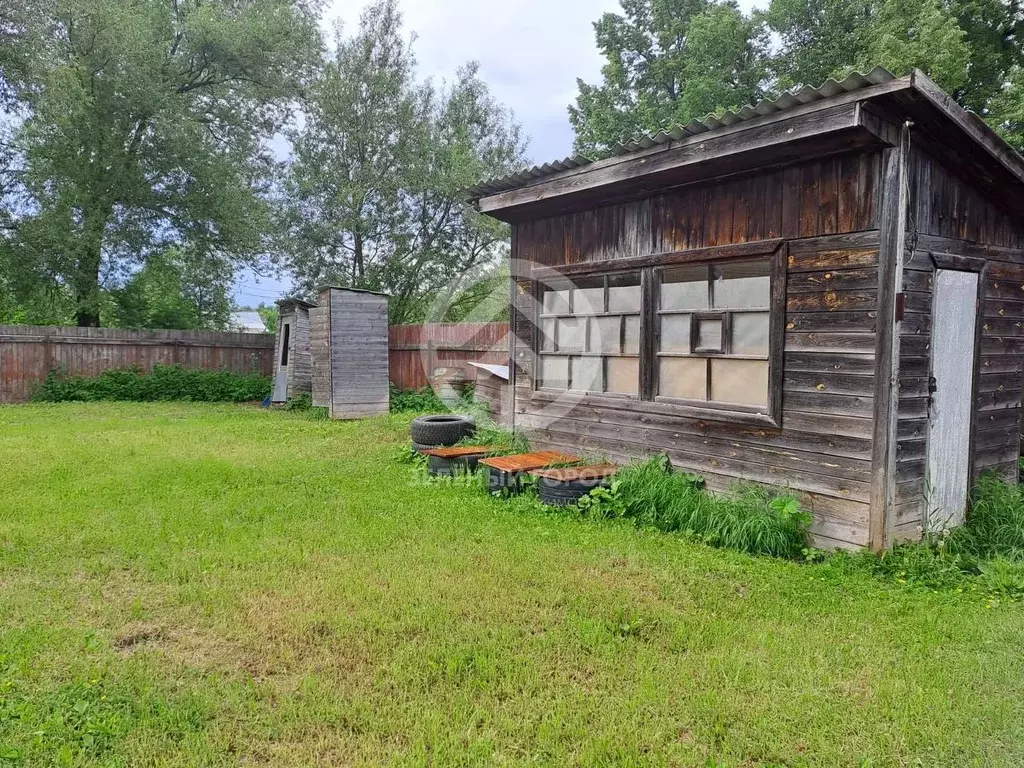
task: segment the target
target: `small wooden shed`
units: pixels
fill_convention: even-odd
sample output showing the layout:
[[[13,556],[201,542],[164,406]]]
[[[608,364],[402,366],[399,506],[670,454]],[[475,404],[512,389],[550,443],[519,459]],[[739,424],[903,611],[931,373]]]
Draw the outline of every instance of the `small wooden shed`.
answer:
[[[878,69],[640,139],[600,162],[576,157],[482,184],[471,193],[481,211],[512,224],[514,422],[540,447],[597,452],[617,460],[667,451],[675,465],[702,474],[713,489],[749,481],[792,487],[814,513],[813,535],[823,547],[879,546],[962,522],[972,479],[991,469],[1017,480],[1024,354],[1024,160],[978,117],[965,111],[918,70],[900,78]]]
[[[321,290],[317,307],[311,311],[311,341],[313,365],[312,396],[314,406],[328,408],[331,419],[356,419],[386,413],[389,409],[390,391],[389,387],[388,298],[385,294],[348,288],[328,287]]]
[[[277,302],[279,312],[276,337],[275,354],[274,383],[272,403],[285,403],[299,394],[312,392],[312,361],[310,341],[310,310],[317,305],[297,299],[288,299]]]

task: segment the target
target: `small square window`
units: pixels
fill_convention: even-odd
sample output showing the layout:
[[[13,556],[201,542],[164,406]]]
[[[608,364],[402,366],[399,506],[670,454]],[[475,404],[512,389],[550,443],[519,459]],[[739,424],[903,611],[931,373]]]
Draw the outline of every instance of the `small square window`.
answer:
[[[567,288],[563,290],[545,290],[543,298],[543,310],[544,314],[565,314],[569,313],[569,292]]]
[[[662,315],[661,320],[661,332],[660,351],[666,352],[687,354],[691,352],[691,315]]]
[[[604,388],[602,365],[602,357],[572,357],[570,371],[571,375],[569,389],[580,391],[602,392]]]
[[[639,394],[639,360],[635,358],[621,357],[619,358],[607,358],[607,389],[609,393],[633,395]]]
[[[563,318],[558,320],[557,336],[558,352],[584,352],[586,320],[581,318]]]
[[[593,353],[619,354],[620,350],[620,339],[621,317],[604,317],[592,318],[590,322],[589,339],[589,351]]]
[[[568,366],[569,358],[562,356],[555,356],[547,355],[541,358],[541,385],[548,388],[565,389],[568,387]]]
[[[696,351],[701,352],[723,352],[724,327],[724,323],[722,319],[718,318],[710,319],[699,319],[698,324],[697,347]]]
[[[630,274],[626,275],[618,275],[609,277],[608,312],[636,313],[640,312],[641,304],[640,278],[638,274]]]
[[[586,315],[599,314],[605,312],[605,301],[604,282],[603,278],[578,280],[573,291],[573,303],[572,312],[576,315]]]

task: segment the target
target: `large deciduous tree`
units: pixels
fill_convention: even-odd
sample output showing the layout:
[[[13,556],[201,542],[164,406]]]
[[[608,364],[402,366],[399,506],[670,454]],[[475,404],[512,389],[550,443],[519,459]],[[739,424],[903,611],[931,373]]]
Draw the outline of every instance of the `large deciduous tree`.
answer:
[[[606,59],[599,86],[578,80],[579,96],[569,112],[576,134],[575,149],[580,152],[598,154],[626,138],[755,101],[763,94],[767,42],[760,24],[740,11],[734,2],[711,0],[621,0],[622,14],[606,13],[594,24],[598,48]]]
[[[461,68],[451,84],[439,87],[415,79],[415,59],[394,0],[381,0],[365,9],[357,34],[347,38],[338,28],[334,49],[317,80],[309,86],[302,125],[292,132],[293,159],[284,185],[288,262],[300,293],[308,295],[325,282],[389,292],[392,322],[421,320],[432,297],[461,274],[499,261],[508,236],[506,227],[477,213],[464,199],[464,190],[484,177],[506,173],[523,164],[523,144],[519,128],[508,112],[492,98],[473,63]]]
[[[756,101],[759,96],[802,85],[820,85],[829,77],[841,78],[853,70],[868,71],[879,64],[900,75],[915,67],[924,70],[963,106],[978,113],[1020,149],[1024,149],[1024,75],[1024,13],[1018,0],[772,0],[767,11],[745,16],[733,5],[709,0],[622,0],[622,14],[605,14],[595,25],[598,46],[606,59],[601,86],[582,83],[576,105],[569,107],[579,151],[600,152],[626,137],[699,118],[711,112]],[[764,43],[775,40],[774,51]]]
[[[272,163],[267,143],[283,124],[320,45],[317,0],[25,0],[0,19],[0,96],[13,106],[11,150],[18,158],[6,175],[7,227],[3,249],[24,268],[46,277],[72,295],[75,318],[80,325],[99,324],[103,283],[123,280],[170,244],[179,242],[237,265],[256,263],[264,251],[271,218],[264,196]]]

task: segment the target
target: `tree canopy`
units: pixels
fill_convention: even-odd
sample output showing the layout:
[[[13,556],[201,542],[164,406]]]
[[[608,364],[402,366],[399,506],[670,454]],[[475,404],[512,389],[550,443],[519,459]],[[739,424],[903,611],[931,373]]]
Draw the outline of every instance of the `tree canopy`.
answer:
[[[621,13],[606,13],[594,25],[597,44],[606,60],[599,85],[580,82],[576,104],[569,109],[578,151],[600,154],[624,139],[755,102],[763,96],[801,85],[820,85],[829,77],[841,78],[853,70],[867,71],[879,64],[900,75],[915,67],[922,69],[963,106],[979,113],[1019,149],[1024,148],[1024,17],[1019,0],[772,0],[767,10],[746,15],[730,0],[621,0]]]
[[[258,262],[265,251],[272,218],[265,196],[273,162],[267,143],[284,124],[320,47],[317,0],[27,0],[6,10],[0,22],[0,95],[10,108],[4,149],[10,157],[0,177],[4,216],[0,259],[16,264],[24,279],[7,291],[47,289],[67,295],[79,325],[99,324],[104,283],[126,277],[171,245],[187,245],[189,251],[231,267]]]
[[[474,211],[462,192],[483,177],[507,173],[524,163],[521,130],[508,111],[493,99],[472,61],[458,70],[452,83],[419,82],[414,75],[415,61],[395,0],[379,0],[365,9],[358,30],[350,38],[337,28],[334,50],[308,88],[304,122],[290,133],[293,154],[285,184],[285,236],[290,249],[286,260],[300,292],[308,295],[324,282],[388,292],[393,322],[421,320],[432,297],[457,277],[482,266],[496,268],[507,248],[507,227]]]

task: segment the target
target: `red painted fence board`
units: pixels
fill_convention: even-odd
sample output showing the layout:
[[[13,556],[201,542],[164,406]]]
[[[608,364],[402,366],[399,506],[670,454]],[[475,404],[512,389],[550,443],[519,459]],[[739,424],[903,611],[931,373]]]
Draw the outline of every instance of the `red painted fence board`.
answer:
[[[187,368],[222,369],[271,375],[273,371],[275,338],[269,334],[222,333],[167,330],[144,330],[0,325],[0,403],[26,402],[50,370],[58,369],[69,375],[96,376],[108,369],[135,366],[150,372],[156,363],[179,364]],[[508,363],[508,325],[504,323],[397,325],[390,329],[390,356],[391,380],[400,390],[428,387],[432,375],[443,368],[451,372],[461,370],[468,379],[475,379],[475,369],[468,365],[470,361],[504,365]]]

